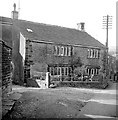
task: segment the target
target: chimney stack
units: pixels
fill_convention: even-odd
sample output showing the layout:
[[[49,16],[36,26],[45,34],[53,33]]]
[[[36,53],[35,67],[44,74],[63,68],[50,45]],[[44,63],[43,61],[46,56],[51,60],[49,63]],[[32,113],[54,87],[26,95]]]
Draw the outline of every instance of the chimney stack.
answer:
[[[16,4],[14,2],[13,8],[14,6],[14,10],[12,12],[12,19],[18,19],[18,11],[16,11]]]
[[[78,29],[84,32],[85,30],[85,23],[83,22],[79,23],[77,23],[78,27]]]

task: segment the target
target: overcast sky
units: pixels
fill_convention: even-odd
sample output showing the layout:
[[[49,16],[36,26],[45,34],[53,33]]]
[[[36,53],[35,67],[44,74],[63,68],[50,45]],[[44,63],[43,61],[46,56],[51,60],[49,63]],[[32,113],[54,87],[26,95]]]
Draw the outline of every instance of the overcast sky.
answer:
[[[116,2],[118,0],[0,0],[0,16],[9,17],[11,17],[11,12],[13,9],[13,3],[16,3],[17,7],[17,11],[18,9],[20,12],[19,19],[21,19],[31,21],[48,24],[56,25],[66,27],[73,28],[77,29],[77,23],[84,22],[85,22],[85,31],[98,40],[102,43],[105,44],[106,40],[106,30],[101,28],[103,28],[102,20],[103,22],[103,16],[109,15],[112,16],[112,29],[109,30],[109,46],[110,50],[116,48]]]

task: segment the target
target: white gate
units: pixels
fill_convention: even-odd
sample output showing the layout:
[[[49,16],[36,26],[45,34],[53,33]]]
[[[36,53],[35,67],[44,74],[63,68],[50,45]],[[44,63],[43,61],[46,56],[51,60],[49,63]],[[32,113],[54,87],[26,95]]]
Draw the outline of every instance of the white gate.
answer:
[[[49,88],[49,72],[35,72],[35,74],[33,74],[33,78],[35,79],[37,83],[40,88]]]

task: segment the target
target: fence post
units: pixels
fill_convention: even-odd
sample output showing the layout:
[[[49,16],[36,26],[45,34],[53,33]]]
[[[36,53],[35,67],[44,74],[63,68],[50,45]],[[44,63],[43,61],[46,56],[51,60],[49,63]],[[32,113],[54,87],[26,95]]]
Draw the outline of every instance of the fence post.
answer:
[[[46,72],[46,88],[49,88],[49,72]]]

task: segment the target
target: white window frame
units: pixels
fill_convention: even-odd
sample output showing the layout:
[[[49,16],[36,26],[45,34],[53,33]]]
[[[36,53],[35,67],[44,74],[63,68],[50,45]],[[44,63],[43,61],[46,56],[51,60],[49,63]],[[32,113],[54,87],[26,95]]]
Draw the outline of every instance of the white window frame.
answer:
[[[66,57],[67,55],[68,50],[66,49],[68,49],[66,45],[65,50],[64,52],[65,54]]]
[[[90,49],[88,49],[88,58],[90,58]]]
[[[97,58],[97,50],[95,48],[95,58]]]
[[[90,58],[94,57],[93,56],[93,49],[90,49]]]
[[[68,56],[71,56],[71,47],[68,47]]]
[[[74,55],[74,46],[72,49],[72,55]]]
[[[60,56],[64,56],[64,46],[61,46],[60,49]]]

